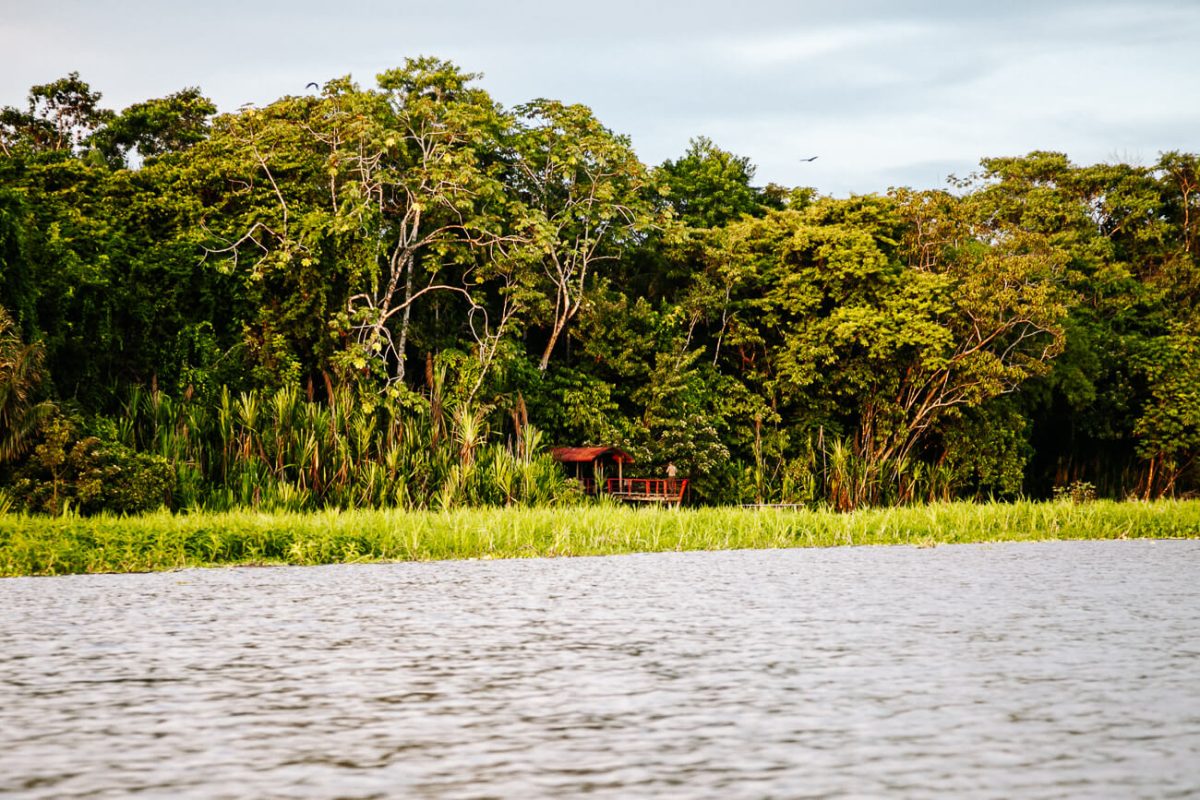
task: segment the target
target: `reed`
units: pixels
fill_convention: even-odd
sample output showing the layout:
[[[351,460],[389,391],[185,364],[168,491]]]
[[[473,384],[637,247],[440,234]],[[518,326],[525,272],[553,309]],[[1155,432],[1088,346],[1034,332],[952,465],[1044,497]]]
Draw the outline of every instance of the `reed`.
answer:
[[[1164,500],[1152,502],[943,503],[841,513],[830,511],[724,508],[681,509],[631,508],[604,503],[559,507],[453,508],[426,510],[323,509],[311,512],[247,510],[174,514],[164,511],[138,516],[41,516],[0,514],[0,576],[141,571],[235,564],[283,564],[306,565],[345,562],[614,555],[640,552],[874,545],[934,546],[943,544],[1071,539],[1200,538],[1200,500]],[[478,478],[461,473],[453,491],[468,494],[479,489]]]

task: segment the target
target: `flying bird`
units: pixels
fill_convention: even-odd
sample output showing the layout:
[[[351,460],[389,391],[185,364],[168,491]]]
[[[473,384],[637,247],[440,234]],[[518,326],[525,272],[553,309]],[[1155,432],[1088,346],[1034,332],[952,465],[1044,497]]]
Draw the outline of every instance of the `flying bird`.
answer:
[[[807,158],[803,158],[799,159],[799,161],[804,162],[810,162],[814,161],[819,157],[817,156],[812,156],[814,157]]]
[[[319,84],[315,82],[309,82],[306,86],[305,88],[319,88]]]

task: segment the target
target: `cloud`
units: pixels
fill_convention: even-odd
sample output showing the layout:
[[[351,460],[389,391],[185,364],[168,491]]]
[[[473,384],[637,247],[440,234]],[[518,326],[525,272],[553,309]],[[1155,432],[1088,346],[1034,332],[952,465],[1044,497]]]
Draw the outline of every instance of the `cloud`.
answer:
[[[836,57],[867,57],[870,61],[872,53],[866,52],[883,46],[894,47],[921,36],[929,30],[925,26],[906,24],[876,24],[870,25],[844,25],[808,28],[740,37],[732,40],[715,42],[712,48],[729,63],[754,70],[774,69],[804,65]]]
[[[507,106],[543,95],[591,105],[605,125],[631,136],[642,158],[652,164],[681,155],[690,137],[702,134],[759,164],[758,180],[810,185],[836,193],[881,190],[892,184],[938,185],[950,171],[965,175],[985,156],[1058,148],[1082,163],[1134,152],[1152,160],[1161,149],[1200,150],[1200,109],[1194,102],[1195,42],[1200,40],[1200,9],[1193,0],[1079,0],[964,3],[957,0],[738,0],[698,0],[685,4],[614,0],[601,5],[546,0],[441,0],[365,0],[344,2],[211,0],[203,4],[165,6],[152,0],[99,3],[61,0],[44,3],[9,3],[0,26],[0,105],[22,103],[27,88],[77,69],[117,107],[198,84],[225,110],[303,90],[304,84],[350,73],[362,84],[373,85],[375,73],[422,53],[450,58],[468,70],[485,72],[484,87]],[[798,157],[819,156],[818,161],[801,165]]]

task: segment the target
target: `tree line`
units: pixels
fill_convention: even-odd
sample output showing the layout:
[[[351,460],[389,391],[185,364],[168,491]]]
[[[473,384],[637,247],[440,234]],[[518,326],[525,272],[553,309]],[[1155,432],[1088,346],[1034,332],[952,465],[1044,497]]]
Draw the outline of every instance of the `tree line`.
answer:
[[[1058,152],[982,160],[979,171],[940,190],[900,189],[836,199],[806,187],[756,186],[752,163],[698,136],[681,157],[650,168],[585,106],[541,98],[505,109],[468,73],[447,61],[419,57],[381,74],[370,89],[340,77],[313,92],[223,114],[195,87],[112,112],[77,74],[31,89],[26,106],[0,110],[0,504],[49,511],[191,507],[543,503],[568,499],[573,489],[543,454],[547,444],[607,444],[628,449],[648,475],[674,462],[707,502],[787,502],[849,508],[964,497],[1050,496],[1054,492],[1150,497],[1194,492],[1200,477],[1200,313],[1200,158],[1165,152],[1154,165],[1076,165]]]

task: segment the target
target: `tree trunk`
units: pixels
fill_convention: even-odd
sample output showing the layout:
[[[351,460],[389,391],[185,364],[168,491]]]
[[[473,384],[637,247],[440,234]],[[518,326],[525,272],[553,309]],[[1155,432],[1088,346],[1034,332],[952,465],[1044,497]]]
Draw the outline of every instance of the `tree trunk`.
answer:
[[[401,328],[396,350],[397,363],[395,375],[395,383],[404,383],[406,372],[406,346],[410,323],[414,260],[411,252],[405,255],[403,261],[403,270],[405,274],[404,307],[401,320]]]
[[[549,361],[555,346],[569,318],[565,315],[556,321],[551,333],[551,335],[543,354],[539,366],[539,371],[545,371],[548,367]]]

